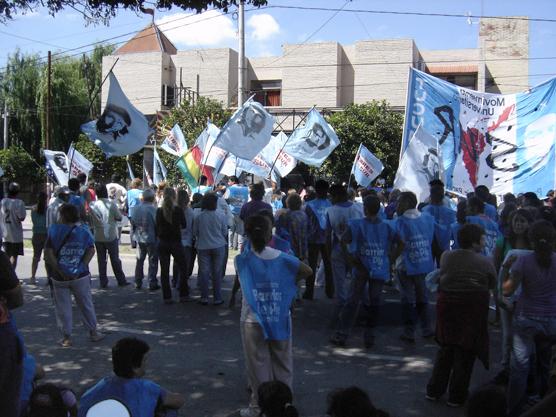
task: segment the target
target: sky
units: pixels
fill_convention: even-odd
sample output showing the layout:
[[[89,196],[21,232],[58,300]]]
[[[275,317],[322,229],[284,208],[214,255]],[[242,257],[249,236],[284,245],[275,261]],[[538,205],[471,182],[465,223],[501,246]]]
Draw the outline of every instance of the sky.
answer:
[[[529,83],[534,85],[556,76],[556,9],[553,0],[489,0],[422,0],[418,3],[406,0],[304,0],[268,0],[268,7],[257,9],[247,5],[245,16],[246,53],[248,57],[271,56],[281,55],[281,45],[313,42],[334,41],[347,45],[366,39],[412,38],[419,49],[437,49],[476,48],[478,40],[478,18],[436,16],[421,16],[387,13],[372,13],[368,11],[456,14],[479,16],[526,16],[533,18],[554,20],[546,22],[534,21],[529,22]],[[36,53],[45,58],[47,51],[75,54],[91,51],[95,42],[122,44],[151,22],[151,16],[121,10],[107,25],[87,25],[82,15],[74,10],[63,11],[52,18],[45,9],[36,9],[0,25],[0,71],[4,70],[7,57],[18,49],[25,53]],[[179,50],[190,49],[206,49],[225,46],[238,50],[237,14],[232,9],[227,15],[213,9],[200,15],[174,8],[170,11],[156,12],[155,21]],[[343,10],[339,12],[328,10],[303,10],[287,8],[292,6],[317,7]],[[359,12],[345,12],[348,8]]]

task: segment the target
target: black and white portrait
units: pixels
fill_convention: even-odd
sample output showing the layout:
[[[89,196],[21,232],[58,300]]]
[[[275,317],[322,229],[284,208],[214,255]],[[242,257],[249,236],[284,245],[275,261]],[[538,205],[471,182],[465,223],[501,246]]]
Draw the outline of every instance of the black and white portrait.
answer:
[[[109,103],[105,108],[102,114],[96,123],[96,128],[98,132],[105,134],[111,134],[115,142],[120,137],[127,134],[129,131],[129,127],[131,124],[131,119],[128,112],[123,108]]]
[[[265,117],[264,113],[254,106],[252,105],[246,108],[242,113],[240,119],[236,122],[241,126],[244,137],[245,136],[253,137],[253,134],[258,134],[262,131],[265,126]]]

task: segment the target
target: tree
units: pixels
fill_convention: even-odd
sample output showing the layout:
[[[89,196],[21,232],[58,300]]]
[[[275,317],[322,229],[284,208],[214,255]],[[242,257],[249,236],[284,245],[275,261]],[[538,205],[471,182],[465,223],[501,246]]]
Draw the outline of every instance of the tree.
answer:
[[[226,13],[231,6],[235,6],[240,2],[237,0],[157,0],[153,2],[149,0],[49,0],[45,2],[41,0],[0,0],[0,22],[5,22],[13,18],[16,13],[24,14],[41,6],[46,7],[51,15],[55,15],[62,10],[69,8],[81,12],[85,18],[87,22],[96,23],[101,22],[107,25],[111,18],[115,16],[117,12],[120,8],[137,12],[146,12],[144,6],[164,10],[168,10],[173,7],[177,7],[185,10],[194,10],[198,13],[209,8],[221,9]],[[267,0],[245,0],[245,4],[251,4],[256,7],[259,7],[267,4]]]
[[[346,106],[343,111],[332,114],[326,119],[335,130],[341,143],[319,169],[312,169],[313,175],[340,181],[348,181],[354,159],[360,143],[364,144],[384,164],[385,168],[381,176],[386,179],[388,183],[392,183],[398,164],[402,133],[403,115],[389,110],[387,101],[373,101],[363,104],[354,104]]]
[[[45,176],[45,171],[26,150],[21,147],[16,145],[12,145],[6,149],[0,149],[0,166],[4,171],[4,175],[2,179],[10,182],[15,181],[19,181],[30,184],[36,181],[40,181]]]

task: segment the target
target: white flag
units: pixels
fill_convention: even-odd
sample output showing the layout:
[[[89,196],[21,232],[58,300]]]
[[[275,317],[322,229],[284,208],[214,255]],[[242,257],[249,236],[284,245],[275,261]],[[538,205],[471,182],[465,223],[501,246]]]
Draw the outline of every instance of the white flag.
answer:
[[[167,171],[157,152],[156,147],[153,150],[153,183],[158,186],[160,182],[165,180],[167,175]]]
[[[429,182],[434,179],[440,179],[444,181],[443,175],[442,162],[439,152],[438,141],[419,125],[409,143],[401,158],[394,182],[394,188],[404,191],[411,191],[415,193],[419,202],[425,201],[429,195]]]
[[[134,174],[131,166],[129,162],[130,161],[126,161],[128,170],[128,174],[131,180],[133,180],[135,179],[135,175]]]
[[[44,155],[47,163],[50,167],[59,185],[63,186],[67,186],[69,178],[69,163],[66,154],[63,152],[58,151],[44,150]]]
[[[78,174],[83,173],[88,177],[90,173],[93,168],[93,163],[88,160],[87,158],[74,148],[73,144],[71,144],[67,154],[67,158],[70,162],[70,169],[71,177],[77,177]]]
[[[273,116],[265,110],[261,104],[250,99],[240,108],[231,117],[221,130],[216,141],[216,145],[240,158],[250,161],[254,159],[270,140],[274,122]]]
[[[352,173],[354,176],[357,183],[366,188],[382,171],[384,167],[380,160],[373,154],[361,143],[359,149],[356,155],[352,169]]]
[[[164,141],[161,145],[161,149],[162,149],[171,154],[178,157],[182,156],[188,149],[186,141],[182,131],[179,125],[175,124]]]
[[[268,163],[271,167],[274,165],[273,170],[278,173],[280,177],[285,177],[294,169],[297,163],[296,159],[283,150],[284,146],[288,139],[286,135],[281,131],[278,135],[273,137],[265,148],[260,153],[261,158]]]
[[[93,143],[100,147],[107,157],[116,156],[123,156],[135,153],[142,149],[146,142],[150,131],[147,120],[144,115],[133,106],[123,92],[114,74],[111,72],[109,76],[110,83],[108,97],[106,105],[102,114],[98,120],[86,123],[81,126],[82,132],[86,134]]]

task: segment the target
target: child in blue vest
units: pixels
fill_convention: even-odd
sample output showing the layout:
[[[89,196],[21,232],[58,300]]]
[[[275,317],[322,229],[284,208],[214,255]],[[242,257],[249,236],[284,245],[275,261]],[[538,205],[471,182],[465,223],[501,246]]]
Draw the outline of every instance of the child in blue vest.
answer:
[[[399,279],[402,310],[402,319],[404,326],[404,330],[400,338],[406,342],[415,343],[415,327],[417,319],[421,322],[422,337],[430,337],[434,335],[429,323],[428,296],[425,284],[425,276],[435,268],[431,249],[434,237],[435,222],[433,217],[425,213],[420,213],[417,209],[417,198],[413,192],[401,192],[398,200],[397,215],[395,222],[395,229],[400,242],[399,252],[400,256],[397,261],[397,274]]]
[[[366,347],[371,347],[374,343],[374,328],[377,322],[380,307],[382,288],[385,281],[389,279],[390,271],[390,257],[395,235],[394,231],[389,222],[380,219],[380,201],[377,196],[371,195],[364,198],[364,206],[365,218],[350,220],[348,229],[341,240],[349,246],[349,251],[353,258],[355,278],[352,285],[351,296],[347,304],[341,309],[339,325],[335,334],[331,339],[332,343],[341,346],[345,345],[346,340],[356,318],[358,307],[367,285],[370,300],[369,315],[364,335],[364,342]]]
[[[177,412],[171,412],[182,407],[184,403],[183,397],[179,394],[172,393],[165,390],[157,384],[144,378],[146,367],[147,354],[150,349],[149,345],[145,342],[136,338],[127,337],[119,340],[112,348],[112,359],[114,375],[102,379],[81,396],[78,417],[86,417],[90,408],[103,401],[113,399],[123,404],[129,411],[132,417],[152,417],[159,411],[159,407],[167,410],[166,415],[177,415]]]

